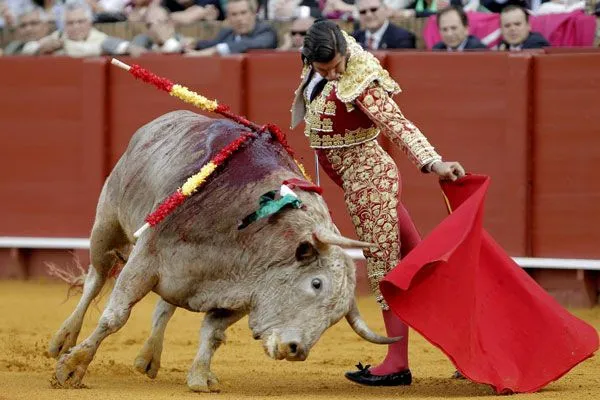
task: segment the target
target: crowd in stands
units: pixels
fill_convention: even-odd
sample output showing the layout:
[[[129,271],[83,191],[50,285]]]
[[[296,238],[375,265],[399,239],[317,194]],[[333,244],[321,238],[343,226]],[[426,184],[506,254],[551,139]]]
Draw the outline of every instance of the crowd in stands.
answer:
[[[367,50],[417,49],[416,38],[417,33],[398,26],[393,21],[404,18],[427,18],[434,15],[440,41],[432,46],[433,51],[495,50],[500,51],[515,51],[551,46],[547,38],[531,29],[530,18],[534,16],[586,10],[600,16],[600,6],[590,10],[585,0],[258,0],[134,0],[0,0],[0,29],[14,32],[14,38],[0,52],[3,56],[18,55],[66,55],[76,57],[107,55],[138,55],[149,52],[164,53],[177,53],[191,57],[243,53],[257,49],[283,51],[296,51],[301,47],[307,30],[317,18],[328,18],[352,23],[354,30],[351,35]],[[494,46],[483,42],[484,38],[475,36],[469,29],[468,12],[499,14],[500,38]],[[220,21],[220,28],[215,37],[209,40],[185,36],[180,31],[181,27],[202,21]],[[96,28],[98,23],[124,22],[139,23],[144,30],[132,38],[111,36]],[[285,35],[279,36],[272,22],[285,22],[287,27]]]

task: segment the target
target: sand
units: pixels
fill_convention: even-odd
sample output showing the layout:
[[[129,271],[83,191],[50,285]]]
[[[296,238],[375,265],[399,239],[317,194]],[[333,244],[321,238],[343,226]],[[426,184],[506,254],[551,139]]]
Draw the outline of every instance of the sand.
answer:
[[[74,308],[79,298],[79,293],[66,300],[67,286],[59,283],[43,282],[0,281],[0,400],[36,399],[121,400],[196,399],[209,397],[218,400],[279,398],[286,399],[447,399],[498,398],[489,386],[449,378],[455,370],[443,353],[412,331],[410,338],[411,369],[414,377],[411,387],[379,388],[358,386],[343,378],[344,371],[353,369],[357,362],[376,364],[385,354],[385,346],[370,344],[357,337],[344,320],[327,331],[311,352],[309,359],[304,362],[273,361],[265,355],[260,344],[252,339],[245,318],[228,330],[228,342],[216,353],[212,369],[220,379],[222,390],[219,394],[203,394],[190,392],[186,385],[186,374],[197,350],[201,314],[178,310],[167,328],[161,368],[156,379],[152,380],[134,371],[133,361],[150,331],[151,314],[157,297],[151,293],[135,307],[125,327],[105,340],[101,346],[84,379],[85,389],[54,389],[49,385],[56,360],[43,356],[49,339]],[[539,399],[600,400],[600,357],[595,356],[576,367],[568,374],[537,393],[512,396],[530,400]],[[373,298],[360,298],[359,307],[366,320],[375,331],[384,333],[383,323]],[[80,339],[88,335],[95,326],[107,296],[106,289],[101,301],[88,311]],[[600,330],[600,306],[592,309],[570,311]]]

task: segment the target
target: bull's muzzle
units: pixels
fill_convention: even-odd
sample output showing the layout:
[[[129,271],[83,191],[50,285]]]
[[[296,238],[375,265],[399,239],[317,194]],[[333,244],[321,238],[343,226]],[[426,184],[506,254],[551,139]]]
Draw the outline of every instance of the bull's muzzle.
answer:
[[[308,351],[306,347],[299,338],[286,338],[281,336],[289,336],[287,335],[282,335],[277,332],[272,332],[264,343],[263,343],[265,351],[269,357],[277,360],[300,361],[305,361],[308,355]]]

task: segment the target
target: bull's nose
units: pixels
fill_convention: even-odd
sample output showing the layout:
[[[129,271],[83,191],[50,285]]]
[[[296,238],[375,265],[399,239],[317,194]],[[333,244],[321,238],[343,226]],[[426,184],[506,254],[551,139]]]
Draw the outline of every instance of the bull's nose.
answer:
[[[287,345],[287,354],[286,358],[289,360],[294,361],[304,361],[306,358],[306,353],[304,348],[301,343],[295,342],[289,342]]]

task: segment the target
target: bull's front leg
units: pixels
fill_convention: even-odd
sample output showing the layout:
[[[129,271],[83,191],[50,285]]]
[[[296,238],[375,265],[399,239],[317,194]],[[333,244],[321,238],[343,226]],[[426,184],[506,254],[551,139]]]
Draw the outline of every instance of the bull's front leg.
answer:
[[[193,362],[189,372],[187,382],[190,389],[196,392],[216,392],[220,391],[218,380],[214,374],[210,371],[210,366],[213,355],[220,345],[225,342],[225,330],[244,316],[246,312],[227,310],[212,310],[207,313],[203,321],[200,333],[200,344],[198,352]]]
[[[146,341],[142,349],[138,355],[134,363],[135,369],[141,373],[146,375],[151,378],[155,378],[159,370],[166,326],[176,310],[176,306],[171,305],[162,299],[159,299],[153,315],[152,330],[150,337]]]
[[[78,345],[62,355],[57,363],[52,383],[57,387],[80,387],[82,379],[100,344],[106,337],[120,329],[126,322],[133,306],[147,294],[157,282],[156,275],[149,271],[146,263],[141,263],[139,257],[137,261],[130,259],[119,276],[108,303],[100,318],[98,325],[91,335]]]

